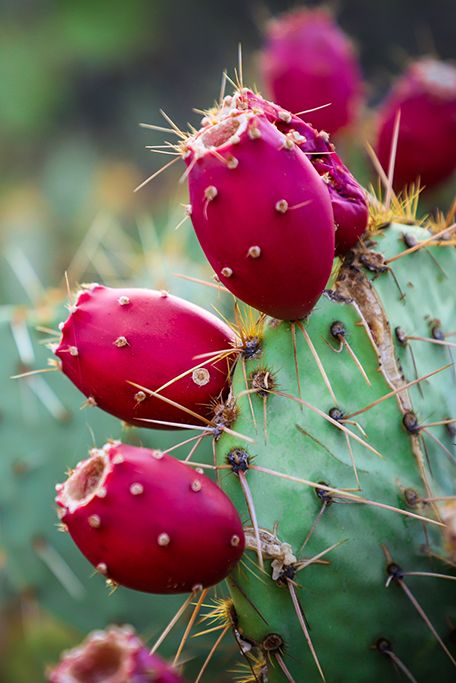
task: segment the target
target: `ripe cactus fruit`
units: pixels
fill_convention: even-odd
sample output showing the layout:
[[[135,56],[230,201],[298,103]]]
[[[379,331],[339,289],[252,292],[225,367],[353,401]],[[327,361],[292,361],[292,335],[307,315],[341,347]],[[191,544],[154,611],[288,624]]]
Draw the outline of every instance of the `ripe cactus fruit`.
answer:
[[[334,227],[331,206],[326,190],[305,154],[298,147],[288,145],[286,136],[270,123],[263,114],[239,110],[209,120],[197,133],[186,140],[184,157],[187,164],[192,220],[200,244],[220,280],[237,297],[261,311],[281,319],[302,318],[308,314],[323,290],[331,272],[334,250]]]
[[[444,334],[454,328],[455,300],[446,275],[454,271],[456,260],[452,247],[428,246],[402,257],[409,244],[429,238],[429,233],[421,228],[393,224],[359,245],[344,262],[334,291],[325,294],[304,324],[265,320],[257,355],[234,369],[233,394],[238,398],[239,416],[232,429],[256,439],[253,444],[242,443],[232,434],[224,434],[216,444],[218,464],[237,464],[221,482],[242,515],[259,529],[246,528],[246,548],[252,562],[260,549],[267,576],[257,568],[247,574],[239,564],[228,580],[233,601],[233,621],[239,643],[248,645],[252,668],[258,661],[267,667],[268,683],[335,681],[392,681],[394,666],[400,669],[407,681],[452,681],[456,662],[454,647],[454,527],[450,498],[455,497],[455,448],[451,430],[456,414],[451,341]],[[246,502],[244,481],[248,482],[252,501]],[[254,501],[255,523],[250,512]]]
[[[58,665],[51,669],[48,674],[48,683],[183,683],[183,680],[174,669],[158,656],[150,654],[144,644],[131,627],[125,626],[120,627],[112,626],[103,631],[94,631],[77,647],[64,653]]]
[[[92,451],[90,458],[78,464],[65,483],[56,486],[60,518],[78,547],[99,572],[115,583],[141,591],[155,593],[182,593],[213,585],[224,579],[243,553],[244,535],[238,514],[229,499],[216,484],[192,468],[164,453],[114,442]]]
[[[129,423],[147,427],[163,426],[156,422],[145,422],[144,419],[180,423],[201,423],[197,415],[210,413],[210,401],[225,391],[230,367],[226,352],[235,340],[235,335],[227,325],[205,310],[179,298],[155,290],[126,288],[118,289],[95,285],[80,293],[67,321],[63,324],[61,341],[55,351],[61,362],[63,371],[91,403]],[[197,355],[214,353],[213,360],[197,360]],[[163,400],[147,391],[159,392]]]
[[[376,153],[383,167],[387,172],[396,118],[400,111],[400,123],[393,184],[396,191],[400,191],[407,185],[420,179],[421,184],[428,188],[435,186],[448,178],[456,170],[456,64],[429,58],[416,60],[397,81],[378,113],[378,132],[376,146]]]
[[[335,256],[343,255],[354,246],[366,229],[368,221],[368,208],[365,191],[359,184],[337,154],[334,145],[330,143],[328,134],[324,131],[317,131],[311,124],[283,109],[274,103],[266,100],[258,94],[246,89],[237,92],[237,106],[247,105],[250,109],[262,111],[277,128],[286,135],[288,144],[296,144],[306,155],[324,182],[329,193],[333,211],[336,232],[335,237]]]
[[[296,10],[271,21],[267,31],[265,47],[262,56],[262,68],[264,80],[275,101],[291,112],[297,113],[327,104],[331,105],[315,111],[304,112],[305,119],[318,129],[334,133],[353,122],[357,116],[361,101],[363,88],[360,70],[352,44],[335,22],[327,10],[320,8],[309,10]]]

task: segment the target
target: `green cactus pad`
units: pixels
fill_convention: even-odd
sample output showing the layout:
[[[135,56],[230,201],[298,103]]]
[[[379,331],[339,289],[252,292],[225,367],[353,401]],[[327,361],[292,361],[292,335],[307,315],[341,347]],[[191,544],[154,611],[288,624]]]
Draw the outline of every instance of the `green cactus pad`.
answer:
[[[455,329],[455,301],[448,277],[455,265],[454,249],[440,247],[427,248],[391,263],[390,270],[382,271],[386,260],[406,249],[402,236],[405,231],[422,240],[429,235],[418,228],[393,225],[345,259],[334,291],[324,295],[305,324],[264,321],[260,352],[236,368],[232,385],[241,412],[232,429],[255,440],[252,444],[232,434],[223,434],[217,445],[218,465],[236,464],[221,474],[220,483],[236,504],[247,527],[250,549],[229,581],[236,614],[233,624],[251,659],[264,657],[268,683],[323,680],[316,661],[317,657],[326,680],[355,683],[393,680],[397,668],[407,680],[450,681],[454,675],[454,628],[456,624],[455,581],[429,576],[407,576],[401,572],[430,572],[455,576],[439,513],[447,501],[423,501],[428,498],[455,495],[455,454],[449,427],[444,425],[423,429],[419,426],[456,417],[453,367],[449,366],[451,347],[411,340],[419,376],[439,370],[435,375],[385,400],[378,400],[417,378],[409,349],[398,342],[393,329],[401,325],[408,335],[430,337],[430,320],[439,319],[442,331]],[[258,523],[265,570],[259,566],[256,540],[243,482],[248,484]],[[303,631],[309,633],[316,655],[312,654]],[[403,423],[405,413],[412,429],[408,432]],[[335,408],[332,412],[337,424],[324,418]],[[402,298],[391,269],[406,297]],[[411,421],[411,411],[416,412],[417,422]]]

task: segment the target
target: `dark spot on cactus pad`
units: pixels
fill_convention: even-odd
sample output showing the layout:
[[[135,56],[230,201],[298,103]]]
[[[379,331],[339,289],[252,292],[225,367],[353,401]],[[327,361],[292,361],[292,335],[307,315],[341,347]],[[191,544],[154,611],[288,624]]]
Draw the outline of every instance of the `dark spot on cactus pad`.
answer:
[[[411,411],[407,411],[404,415],[402,420],[403,424],[407,431],[411,434],[417,434],[420,429],[417,417],[415,413]]]
[[[383,653],[387,653],[392,651],[392,646],[390,641],[385,638],[380,638],[375,642],[375,647],[379,652]]]
[[[244,473],[249,469],[249,465],[250,457],[246,451],[242,449],[235,448],[230,451],[227,457],[227,462],[232,466],[232,470],[235,474]]]
[[[336,339],[339,339],[340,336],[345,336],[346,334],[346,329],[343,322],[339,321],[335,321],[331,324],[330,328],[330,332],[332,336]]]
[[[235,421],[239,415],[239,408],[234,398],[231,396],[224,402],[223,400],[219,399],[213,403],[213,416],[212,421],[215,426],[212,434],[217,441],[223,433],[225,427],[230,427]]]
[[[398,564],[394,562],[390,562],[387,566],[387,573],[392,581],[396,580],[400,580],[403,579],[404,574],[402,569]]]
[[[320,488],[315,488],[315,493],[320,500],[327,506],[328,506],[333,503],[333,498],[332,494],[324,489]],[[318,483],[324,486],[328,486],[329,485],[325,482],[321,481]]]
[[[445,335],[441,327],[441,324],[439,320],[435,320],[432,325],[431,328],[431,333],[433,338],[440,341],[444,341],[445,339]]]
[[[385,262],[383,255],[378,253],[364,253],[359,256],[359,261],[365,268],[371,272],[380,273],[386,272],[389,269]]]
[[[405,345],[407,342],[407,337],[405,332],[402,328],[398,326],[394,330],[397,341],[402,345]]]
[[[338,407],[334,407],[330,409],[329,413],[328,413],[331,418],[336,421],[339,422],[344,419],[344,412],[340,409]]]
[[[447,431],[448,431],[451,438],[455,439],[456,437],[456,423],[452,422],[448,422],[446,425]],[[452,418],[447,418],[450,419]]]
[[[247,359],[255,358],[259,356],[261,352],[261,346],[259,337],[254,336],[252,337],[248,337],[244,342],[242,351],[242,355]]]
[[[276,580],[277,585],[282,586],[286,586],[289,579],[292,580],[295,578],[296,572],[296,568],[292,565],[285,565]]]
[[[260,368],[250,374],[249,383],[252,389],[261,397],[268,397],[269,393],[275,390],[276,386],[276,383],[274,375],[271,371],[265,368]]]
[[[411,488],[406,488],[404,491],[404,498],[408,506],[412,507],[416,507],[419,503],[420,501],[420,497],[418,493],[415,489]]]
[[[412,234],[408,233],[404,233],[403,236],[403,240],[405,245],[409,248],[416,246],[417,242],[417,241],[416,237]]]
[[[275,633],[271,633],[266,636],[263,640],[261,644],[262,649],[267,652],[281,652],[284,647],[284,640],[280,635]]]

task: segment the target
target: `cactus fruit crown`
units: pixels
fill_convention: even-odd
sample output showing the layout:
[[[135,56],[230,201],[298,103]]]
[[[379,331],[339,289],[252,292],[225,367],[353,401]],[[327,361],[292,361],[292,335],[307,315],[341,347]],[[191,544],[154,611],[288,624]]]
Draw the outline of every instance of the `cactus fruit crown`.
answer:
[[[80,465],[56,493],[62,519],[77,545],[98,571],[117,583],[148,592],[190,592],[176,619],[203,587],[183,639],[184,644],[210,586],[227,577],[231,597],[203,617],[221,620],[221,632],[202,667],[198,682],[225,633],[231,629],[247,666],[241,681],[388,681],[395,666],[410,680],[448,681],[456,661],[452,652],[456,612],[449,602],[456,556],[454,541],[454,425],[456,412],[452,355],[455,305],[448,282],[455,265],[453,225],[419,227],[416,223],[417,189],[384,202],[373,196],[369,230],[365,195],[328,145],[327,137],[307,126],[305,135],[291,114],[242,87],[203,118],[202,129],[186,137],[177,147],[186,162],[193,224],[204,250],[225,288],[262,312],[254,324],[237,330],[237,347],[228,350],[236,362],[222,370],[220,393],[211,397],[215,417],[205,419],[184,392],[160,402],[158,381],[152,374],[142,390],[157,401],[152,411],[171,404],[184,424],[190,412],[202,419],[201,434],[213,440],[215,483],[203,476],[193,458],[201,439],[182,464],[170,455],[117,443],[109,444]],[[134,330],[144,332],[142,346],[156,351],[159,362],[168,362],[166,386],[177,390],[170,374],[175,361],[177,380],[218,360],[231,338],[226,330],[206,349],[195,348],[216,325],[198,312],[187,327],[183,303],[164,332],[146,314],[138,314]],[[95,327],[81,321],[79,334],[90,336],[107,327],[112,347],[112,328],[120,318],[119,307],[105,311]],[[96,361],[87,377],[94,382],[99,371],[115,387],[129,380],[114,364]],[[332,277],[332,288],[323,291],[333,266],[335,217],[340,214],[346,240],[340,246],[341,262]],[[315,147],[318,155],[335,162],[343,180],[340,188],[312,160]],[[189,333],[189,348],[184,356],[170,341],[184,330]],[[107,293],[112,302],[128,295],[122,289]],[[149,373],[144,353],[138,363]]]
[[[104,631],[95,631],[90,633],[81,645],[63,654],[60,663],[49,672],[49,683],[182,683],[182,679],[169,665],[156,655],[151,655],[142,641],[129,626],[116,627],[112,626]]]

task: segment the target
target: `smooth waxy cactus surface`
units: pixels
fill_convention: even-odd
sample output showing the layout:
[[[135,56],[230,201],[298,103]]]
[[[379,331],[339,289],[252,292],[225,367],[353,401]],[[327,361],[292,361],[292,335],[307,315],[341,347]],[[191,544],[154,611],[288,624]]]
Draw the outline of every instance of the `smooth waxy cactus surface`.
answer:
[[[210,401],[225,390],[229,369],[227,358],[211,362],[211,352],[229,351],[236,338],[229,327],[209,312],[182,299],[159,291],[129,288],[112,288],[96,285],[80,293],[67,321],[63,324],[61,341],[55,351],[61,362],[63,371],[92,403],[127,422],[146,427],[167,427],[166,422],[195,423],[201,411],[210,413]],[[202,361],[196,356],[207,354]],[[153,396],[153,392],[159,393],[162,398]]]
[[[228,498],[215,483],[191,467],[164,453],[114,442],[101,449],[93,450],[89,459],[79,463],[65,484],[58,485],[56,501],[61,510],[60,517],[78,547],[99,572],[115,583],[138,590],[154,593],[177,593],[194,591],[216,584],[226,576],[242,554],[244,546],[244,536],[239,516]]]

